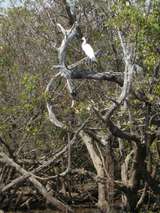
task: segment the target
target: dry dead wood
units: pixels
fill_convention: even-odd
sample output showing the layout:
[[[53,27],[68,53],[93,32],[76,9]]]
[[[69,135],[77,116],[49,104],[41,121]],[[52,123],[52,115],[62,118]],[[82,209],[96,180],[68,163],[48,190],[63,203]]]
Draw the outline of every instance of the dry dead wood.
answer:
[[[67,211],[72,212],[72,209],[67,205],[66,205],[54,197],[48,192],[47,191],[45,187],[38,181],[36,179],[32,173],[27,171],[19,165],[16,163],[4,153],[1,152],[0,155],[0,162],[4,163],[14,168],[26,178],[28,175],[29,180],[39,192],[46,200],[49,203],[54,207],[56,207],[60,210],[64,212]]]

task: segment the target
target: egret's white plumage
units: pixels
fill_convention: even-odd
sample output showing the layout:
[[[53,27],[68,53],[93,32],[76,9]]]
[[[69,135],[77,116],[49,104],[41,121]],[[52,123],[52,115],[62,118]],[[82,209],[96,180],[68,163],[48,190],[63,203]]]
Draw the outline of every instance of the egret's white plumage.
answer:
[[[97,61],[95,55],[94,51],[90,44],[87,43],[85,37],[83,37],[82,40],[83,40],[82,45],[81,45],[83,50],[89,59],[91,59],[91,61],[95,61],[96,62]]]

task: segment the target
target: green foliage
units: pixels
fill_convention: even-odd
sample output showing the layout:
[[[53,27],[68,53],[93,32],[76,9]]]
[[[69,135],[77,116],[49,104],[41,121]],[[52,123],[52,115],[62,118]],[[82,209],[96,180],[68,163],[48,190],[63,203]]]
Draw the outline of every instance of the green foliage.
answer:
[[[37,100],[38,80],[38,75],[32,75],[28,73],[25,73],[22,79],[22,81],[21,81],[24,88],[20,96],[20,98],[22,102],[23,105],[24,103],[24,107],[25,109],[32,107],[30,108],[34,107],[34,102],[35,104]]]
[[[112,9],[115,14],[112,18],[109,19],[106,24],[109,26],[112,26],[117,28],[125,32],[125,36],[127,36],[128,40],[135,43],[137,47],[137,53],[139,57],[146,68],[150,73],[152,72],[153,68],[159,57],[159,54],[156,49],[160,44],[160,42],[158,38],[160,38],[160,12],[159,5],[155,2],[153,10],[148,16],[146,15],[140,6],[138,7],[130,5],[126,6],[125,2],[122,1],[121,4],[117,2],[118,3],[114,5]]]

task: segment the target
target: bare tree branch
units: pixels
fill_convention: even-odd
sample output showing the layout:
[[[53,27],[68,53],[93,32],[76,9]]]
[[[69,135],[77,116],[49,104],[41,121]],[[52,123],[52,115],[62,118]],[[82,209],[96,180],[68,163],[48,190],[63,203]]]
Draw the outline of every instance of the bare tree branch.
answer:
[[[48,101],[46,101],[49,119],[55,126],[62,128],[64,128],[64,124],[58,120],[54,112],[53,112],[51,103],[47,100]],[[57,79],[56,78],[59,74],[59,72],[56,76],[52,77],[47,85],[47,86],[45,91],[46,97],[49,91],[50,91],[50,87],[51,87],[53,81]]]
[[[86,69],[82,70],[81,70],[75,69],[77,70],[73,70],[70,75],[71,79],[84,79],[101,80],[105,80],[117,83],[118,84],[121,86],[123,86],[123,74],[118,72],[103,72],[101,73]]]
[[[56,126],[62,128],[64,127],[64,124],[57,119],[52,109],[52,107],[48,102],[47,105],[49,120]]]
[[[16,163],[5,154],[1,152],[0,155],[0,162],[5,163],[10,166],[13,167],[19,172],[26,177],[28,174],[30,182],[34,185],[34,186],[43,196],[47,201],[49,203],[55,207],[56,205],[56,207],[64,212],[68,211],[72,212],[72,210],[69,206],[62,203],[62,202],[51,196],[52,195],[48,193],[46,189],[40,182],[35,179],[31,172],[28,172],[19,165]]]

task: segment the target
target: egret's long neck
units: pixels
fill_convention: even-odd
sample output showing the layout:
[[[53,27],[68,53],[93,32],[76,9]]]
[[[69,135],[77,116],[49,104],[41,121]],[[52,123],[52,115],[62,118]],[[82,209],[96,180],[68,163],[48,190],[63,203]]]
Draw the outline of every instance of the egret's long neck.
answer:
[[[84,37],[83,41],[83,45],[87,44],[86,43],[86,39]]]

